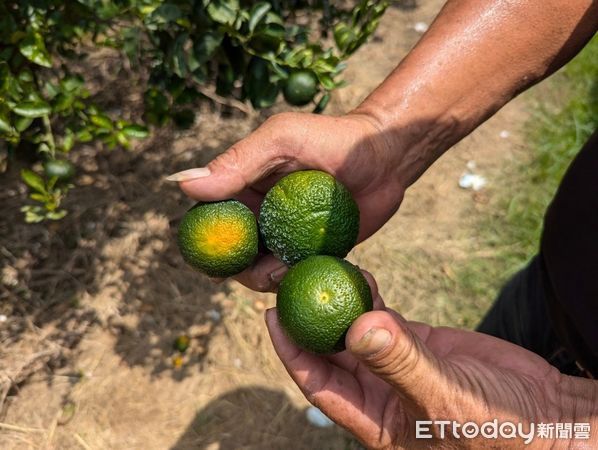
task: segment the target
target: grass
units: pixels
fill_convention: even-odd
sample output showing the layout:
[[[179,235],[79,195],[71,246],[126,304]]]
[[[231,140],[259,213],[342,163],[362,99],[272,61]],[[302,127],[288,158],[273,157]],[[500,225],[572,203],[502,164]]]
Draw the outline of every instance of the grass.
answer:
[[[480,298],[485,307],[494,299],[499,289],[510,276],[525,265],[527,261],[537,253],[545,210],[553,197],[568,166],[587,139],[598,126],[598,35],[590,41],[583,51],[548,82],[547,94],[540,98],[536,94],[532,117],[524,126],[526,145],[532,154],[531,161],[523,161],[505,173],[500,185],[505,186],[497,196],[492,216],[481,219],[479,226],[479,246],[493,250],[491,257],[473,258],[457,271],[453,287],[468,304],[480,306]],[[474,327],[484,311],[480,308],[470,307],[464,309],[463,324]]]

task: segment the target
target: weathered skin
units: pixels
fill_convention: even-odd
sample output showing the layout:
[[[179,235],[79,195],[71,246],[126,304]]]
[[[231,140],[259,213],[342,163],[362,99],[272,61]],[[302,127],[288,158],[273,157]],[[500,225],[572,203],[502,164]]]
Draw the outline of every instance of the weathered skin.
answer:
[[[257,211],[265,193],[283,175],[299,169],[319,169],[334,175],[352,192],[361,212],[360,240],[364,240],[380,228],[398,209],[405,190],[443,153],[519,93],[558,69],[579,51],[598,27],[598,2],[589,0],[534,0],[526,1],[504,0],[450,0],[418,44],[390,75],[357,109],[346,115],[337,117],[295,113],[284,113],[273,116],[249,136],[235,144],[207,166],[212,175],[200,170],[202,178],[193,179],[192,175],[180,184],[184,192],[197,200],[217,200],[236,196]],[[235,279],[256,290],[274,290],[280,278],[281,261],[266,255]]]
[[[210,176],[181,182],[181,188],[194,199],[211,200],[237,195],[257,208],[269,187],[284,174],[304,168],[322,169],[342,181],[352,193],[361,211],[360,239],[365,239],[381,227],[399,207],[405,190],[442,154],[519,93],[555,71],[576,54],[598,29],[598,0],[449,0],[427,33],[390,76],[354,111],[340,118],[290,113],[275,116],[209,164]],[[395,312],[384,309],[381,297],[374,295],[379,310],[362,315],[350,328],[346,341],[349,351],[332,357],[320,357],[303,352],[289,341],[280,328],[274,310],[267,312],[267,321],[275,349],[290,374],[309,400],[367,445],[374,448],[459,447],[486,448],[521,448],[521,440],[449,440],[414,441],[413,420],[431,418],[482,422],[493,419],[527,422],[590,422],[593,431],[589,441],[534,440],[530,448],[598,447],[598,381],[564,376],[537,355],[499,339],[461,330],[438,328],[406,321]],[[273,290],[280,279],[282,263],[267,256],[236,278],[256,290]]]

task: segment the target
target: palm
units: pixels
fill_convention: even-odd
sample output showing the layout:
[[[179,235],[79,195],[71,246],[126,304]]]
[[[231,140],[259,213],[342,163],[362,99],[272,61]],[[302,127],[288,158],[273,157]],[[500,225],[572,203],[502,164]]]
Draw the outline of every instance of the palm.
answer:
[[[402,199],[403,188],[391,173],[395,165],[390,159],[398,152],[389,152],[383,138],[376,134],[372,124],[359,115],[348,115],[341,118],[308,114],[291,114],[275,116],[249,136],[232,148],[232,152],[243,153],[245,149],[261,148],[261,159],[255,162],[255,170],[245,169],[259,175],[253,179],[243,179],[240,184],[244,188],[235,195],[257,212],[265,194],[278,179],[291,172],[304,169],[319,169],[332,174],[345,184],[352,193],[361,210],[361,225],[360,240],[367,238],[383,225],[397,209]],[[223,165],[223,171],[229,173],[239,169],[229,166],[229,159],[226,154],[212,162],[210,167]],[[193,197],[193,189],[185,188]]]
[[[180,186],[190,197],[203,201],[221,200],[225,198],[235,197],[250,207],[257,216],[265,194],[281,177],[294,171],[305,169],[318,169],[328,172],[344,183],[352,194],[360,209],[360,228],[358,240],[362,241],[379,229],[394,213],[398,208],[403,196],[404,186],[395,174],[397,162],[392,160],[400,155],[397,149],[389,149],[387,141],[364,116],[354,114],[338,118],[311,114],[287,113],[274,116],[247,137],[234,145],[208,165],[211,173],[209,177],[183,181]],[[284,269],[284,265],[271,255],[264,255],[257,259],[253,265],[234,278],[249,288],[259,291],[275,291],[278,280],[272,278],[273,273]]]
[[[318,356],[301,350],[292,344],[279,328],[274,314],[271,315],[270,332],[278,353],[294,380],[312,402],[326,410],[336,422],[348,429],[363,442],[382,446],[407,442],[414,427],[409,423],[416,419],[403,406],[401,396],[395,388],[374,374],[347,351],[331,356]],[[435,356],[451,366],[451,374],[463,374],[463,378],[474,380],[474,384],[484,386],[492,384],[483,400],[491,405],[486,405],[514,412],[518,405],[517,390],[543,392],[548,384],[555,380],[555,369],[540,357],[522,348],[487,335],[443,327],[435,328],[419,323],[412,322],[407,325]],[[453,417],[444,409],[445,417]]]

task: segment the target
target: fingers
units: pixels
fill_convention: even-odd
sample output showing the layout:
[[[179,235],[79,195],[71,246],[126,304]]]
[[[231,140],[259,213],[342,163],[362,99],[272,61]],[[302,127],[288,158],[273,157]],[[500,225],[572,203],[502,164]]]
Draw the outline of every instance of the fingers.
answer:
[[[371,290],[372,298],[374,298],[378,297],[378,286],[376,281],[371,273],[362,269],[360,269],[361,272],[366,279],[369,285]]]
[[[373,202],[371,198],[371,193],[367,192],[360,193],[355,196],[355,201],[358,203],[360,211],[360,228],[357,242],[360,242],[372,235],[386,223],[394,214],[398,209],[402,201],[404,194],[404,188],[400,185],[393,184],[376,192],[376,198]]]
[[[288,270],[287,266],[272,254],[268,254],[259,257],[251,266],[232,278],[250,289],[260,292],[276,292],[278,285]],[[378,293],[377,285],[372,275],[368,272],[361,270],[370,286],[372,294],[374,310],[385,310],[386,308],[383,300]],[[209,278],[213,283],[219,284],[227,279],[222,278]]]
[[[190,197],[198,200],[207,201],[223,200],[234,196],[283,166],[292,159],[290,155],[295,149],[288,141],[293,142],[295,138],[288,124],[289,120],[279,115],[272,118],[248,136],[235,144],[208,164],[207,168],[187,170],[168,178],[180,182],[181,189]],[[194,179],[194,174],[200,176]]]
[[[287,266],[273,255],[270,254],[259,257],[254,264],[239,274],[232,277],[237,281],[251,289],[260,292],[276,292],[278,286],[284,275],[288,270]]]
[[[359,362],[351,353],[347,351],[342,352],[327,356],[327,359],[334,364],[350,372],[354,372],[356,367]],[[377,283],[371,273],[361,269],[360,270],[366,279],[370,287],[373,300],[373,310],[380,310],[382,311],[387,310],[385,304],[378,291]]]
[[[280,326],[275,308],[267,309],[265,318],[268,330],[275,350],[287,370],[289,374],[308,398],[323,387],[327,380],[330,368],[328,363],[322,358],[308,352],[303,351],[290,341]]]
[[[232,278],[250,289],[259,292],[276,292],[278,285],[288,270],[288,267],[273,255],[269,254],[260,257],[255,261],[253,265],[246,269],[242,272],[232,277]],[[226,278],[209,277],[211,282],[218,285],[226,281]]]
[[[276,352],[289,374],[309,401],[318,407],[330,418],[353,433],[363,442],[374,441],[378,436],[378,432],[382,418],[383,408],[379,407],[364,409],[368,403],[364,395],[367,389],[361,386],[353,374],[332,364],[324,357],[309,353],[301,350],[290,341],[281,328],[277,318],[276,309],[272,308],[266,312],[266,324]],[[372,379],[373,384],[378,380]]]
[[[420,408],[429,403],[430,396],[438,387],[443,379],[439,360],[432,353],[415,333],[410,330],[405,323],[387,311],[372,311],[359,317],[350,328],[346,338],[346,345],[352,355],[370,369],[370,371],[394,387],[405,401],[405,407],[415,414],[423,413]]]
[[[373,310],[382,310],[386,309],[385,303],[379,294],[377,282],[375,280],[373,276],[370,272],[360,269],[361,272],[364,276],[370,287],[373,303]]]
[[[251,142],[256,140],[247,138],[229,149],[208,164],[209,175],[180,182],[180,188],[190,197],[197,200],[208,201],[224,200],[232,197],[284,163],[284,161],[276,158],[273,151],[267,151],[262,147],[257,147]]]

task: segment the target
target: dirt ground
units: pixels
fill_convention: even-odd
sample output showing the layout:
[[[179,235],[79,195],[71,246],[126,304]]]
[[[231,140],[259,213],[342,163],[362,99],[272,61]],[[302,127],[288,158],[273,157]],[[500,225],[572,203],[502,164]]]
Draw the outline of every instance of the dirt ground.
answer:
[[[173,240],[178,221],[191,203],[163,176],[185,168],[201,166],[256,127],[266,115],[222,117],[216,112],[204,111],[191,131],[163,130],[133,151],[98,152],[95,147],[84,148],[76,158],[82,170],[68,204],[72,212],[59,226],[23,225],[18,207],[24,195],[9,178],[0,195],[0,222],[2,274],[0,310],[8,319],[0,324],[0,434],[0,449],[345,449],[361,447],[339,428],[316,428],[305,419],[306,402],[275,356],[263,323],[263,310],[274,305],[274,295],[254,293],[234,283],[213,285],[184,265]],[[488,211],[495,192],[503,169],[525,153],[519,129],[527,117],[525,99],[517,99],[441,159],[409,190],[399,213],[375,236],[358,246],[348,258],[374,274],[386,301],[410,318],[436,324],[470,326],[457,299],[449,297],[445,281],[454,276],[454,265],[485,252],[476,238],[477,218]],[[350,60],[345,76],[349,84],[335,95],[328,113],[337,114],[356,106],[392,69],[421,36],[413,27],[418,22],[430,23],[443,2],[439,0],[421,0],[415,8],[391,8],[373,39]],[[488,186],[477,193],[457,187],[459,178],[471,160],[476,161],[476,171],[488,179]],[[178,366],[172,340],[182,333],[191,337],[191,345]],[[484,298],[467,307],[469,316],[480,317],[491,299]]]

